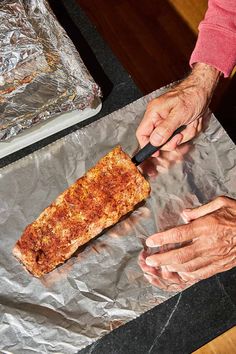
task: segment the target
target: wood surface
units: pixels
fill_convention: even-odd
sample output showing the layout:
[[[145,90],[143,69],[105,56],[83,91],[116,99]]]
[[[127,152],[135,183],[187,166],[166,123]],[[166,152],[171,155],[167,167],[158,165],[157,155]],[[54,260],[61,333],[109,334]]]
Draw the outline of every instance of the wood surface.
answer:
[[[180,79],[189,72],[189,58],[195,44],[196,36],[189,28],[187,24],[183,21],[172,6],[165,0],[96,0],[96,6],[94,6],[94,0],[78,0],[78,2],[84,10],[125,68],[130,74],[139,88],[146,94],[160,87],[176,80]]]
[[[181,17],[188,25],[191,30],[196,34],[198,33],[198,26],[200,22],[204,17],[205,13],[207,9],[207,5],[208,1],[206,0],[168,0],[170,4],[174,7],[177,12]]]
[[[198,22],[203,18],[207,5],[207,0],[95,0],[76,0],[80,5],[127,71],[144,94],[148,93],[172,82],[183,78],[190,71],[189,64],[189,59],[196,42]],[[211,108],[232,138],[236,137],[236,119],[232,120],[236,115],[235,91],[236,87],[236,74],[232,79],[222,79],[216,90],[211,104]]]
[[[235,354],[236,352],[236,327],[233,327],[233,328],[229,330],[197,350],[192,353],[193,354]]]

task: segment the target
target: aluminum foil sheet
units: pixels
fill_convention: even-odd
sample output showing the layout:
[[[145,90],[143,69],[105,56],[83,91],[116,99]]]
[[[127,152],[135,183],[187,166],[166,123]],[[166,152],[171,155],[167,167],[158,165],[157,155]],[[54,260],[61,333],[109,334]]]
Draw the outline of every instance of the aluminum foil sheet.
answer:
[[[62,28],[45,0],[0,0],[0,141],[8,139],[17,134],[22,130],[62,112],[90,107],[95,97],[100,96],[100,91],[82,61],[72,42]]]
[[[157,168],[158,174],[150,179],[152,191],[149,199],[130,215],[87,245],[66,263],[40,279],[35,278],[26,272],[12,255],[12,248],[27,224],[31,223],[55,197],[81,176],[115,145],[120,144],[131,156],[137,148],[135,133],[148,101],[164,91],[159,90],[83,128],[0,170],[0,240],[1,245],[0,270],[0,349],[14,353],[75,353],[115,328],[125,323],[166,300],[177,293],[151,286],[145,278],[137,262],[138,256],[143,247],[143,240],[154,232],[184,222],[179,215],[184,207],[196,206],[222,194],[236,198],[236,163],[235,156],[236,148],[219,123],[212,114],[204,132],[193,143],[183,146],[175,159],[167,154],[163,155],[163,162]]]

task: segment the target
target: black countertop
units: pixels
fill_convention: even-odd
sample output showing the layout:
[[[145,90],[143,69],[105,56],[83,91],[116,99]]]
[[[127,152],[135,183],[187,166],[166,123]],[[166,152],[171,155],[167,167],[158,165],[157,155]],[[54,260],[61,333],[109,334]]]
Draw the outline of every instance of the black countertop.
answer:
[[[165,354],[181,354],[190,353],[236,324],[236,268],[226,273],[218,275],[197,284],[145,313],[138,318],[115,330],[90,346],[78,352],[81,354],[93,353],[94,354],[130,354],[144,354],[148,353],[152,354],[156,353]]]
[[[97,115],[53,135],[12,154],[4,158],[0,159],[0,168],[9,164],[29,154],[74,131],[112,112],[143,96],[141,92],[134,83],[132,79],[124,69],[120,63],[106,44],[98,34],[96,30],[88,20],[82,11],[80,12],[77,4],[73,1],[51,0],[49,2],[60,23],[65,29],[77,48],[87,68],[101,88],[103,95],[103,105],[101,111]]]
[[[119,353],[125,354],[132,353],[142,353],[181,354],[190,353],[236,324],[236,268],[199,283],[150,310],[138,318],[115,330],[90,346],[78,352],[80,353],[106,354]],[[104,96],[103,108],[97,116],[76,125],[28,147],[5,158],[0,160],[0,167],[10,163],[93,121],[139,98],[142,94],[114,55],[81,10],[74,0],[51,0],[50,3],[59,20],[77,46],[79,42],[79,51],[86,65],[96,81],[102,88]]]

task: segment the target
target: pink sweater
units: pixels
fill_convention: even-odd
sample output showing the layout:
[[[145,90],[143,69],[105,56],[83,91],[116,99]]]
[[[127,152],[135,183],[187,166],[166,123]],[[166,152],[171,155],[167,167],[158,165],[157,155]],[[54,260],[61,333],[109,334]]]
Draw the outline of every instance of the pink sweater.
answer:
[[[199,26],[199,33],[196,45],[190,59],[190,63],[191,67],[195,62],[200,62],[214,66],[216,68],[223,73],[225,77],[228,77],[236,64],[236,0],[208,0],[208,9],[203,20]]]

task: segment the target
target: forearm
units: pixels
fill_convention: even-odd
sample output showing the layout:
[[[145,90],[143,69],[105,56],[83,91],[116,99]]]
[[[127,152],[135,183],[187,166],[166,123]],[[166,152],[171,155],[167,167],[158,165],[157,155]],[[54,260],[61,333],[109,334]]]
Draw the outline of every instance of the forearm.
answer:
[[[195,48],[190,59],[190,64],[192,67],[194,63],[202,62],[213,66],[223,73],[225,77],[228,77],[236,64],[236,24],[235,20],[236,16],[236,0],[208,0],[208,9],[204,19],[199,26],[199,34]]]

